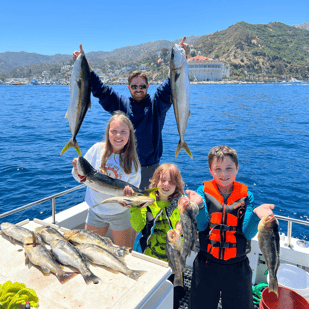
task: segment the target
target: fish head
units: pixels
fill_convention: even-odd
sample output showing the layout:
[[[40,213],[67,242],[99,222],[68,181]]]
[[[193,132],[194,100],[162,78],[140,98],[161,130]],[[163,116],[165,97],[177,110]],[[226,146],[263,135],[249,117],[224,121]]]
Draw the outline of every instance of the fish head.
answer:
[[[167,241],[176,249],[180,251],[183,247],[183,243],[179,232],[177,229],[172,229],[167,232]]]
[[[173,68],[176,69],[180,68],[184,63],[186,60],[186,53],[184,49],[177,44],[175,44],[172,49],[171,54],[171,63]]]
[[[273,228],[278,222],[274,215],[272,214],[270,215],[264,216],[260,221],[258,227],[258,231],[261,231],[263,229],[269,230]]]
[[[92,166],[84,157],[80,156],[79,156],[77,160],[76,166],[78,174],[82,176],[88,176],[92,173],[96,171],[95,170]]]
[[[5,232],[7,230],[12,229],[10,228],[14,227],[14,225],[8,222],[5,222],[1,223],[1,231]]]
[[[190,202],[188,197],[187,196],[183,196],[179,198],[178,203],[178,207],[180,214],[182,214],[187,211],[190,207]]]

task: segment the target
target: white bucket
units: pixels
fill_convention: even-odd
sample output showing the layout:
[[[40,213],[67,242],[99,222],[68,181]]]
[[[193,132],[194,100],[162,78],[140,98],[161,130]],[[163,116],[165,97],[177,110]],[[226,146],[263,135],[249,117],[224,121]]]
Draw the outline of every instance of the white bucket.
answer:
[[[277,277],[279,286],[285,287],[291,289],[300,295],[304,297],[309,301],[309,273],[302,269],[296,266],[288,264],[281,264],[277,273]],[[269,284],[269,275],[267,275],[267,281]]]

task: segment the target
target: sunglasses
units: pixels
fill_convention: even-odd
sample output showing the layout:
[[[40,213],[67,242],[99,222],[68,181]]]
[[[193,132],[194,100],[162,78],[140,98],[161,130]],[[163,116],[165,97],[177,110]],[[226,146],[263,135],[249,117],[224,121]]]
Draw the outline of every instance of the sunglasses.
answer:
[[[136,90],[139,89],[143,90],[146,89],[147,85],[146,87],[146,84],[142,84],[140,85],[132,85],[130,86],[132,90]]]

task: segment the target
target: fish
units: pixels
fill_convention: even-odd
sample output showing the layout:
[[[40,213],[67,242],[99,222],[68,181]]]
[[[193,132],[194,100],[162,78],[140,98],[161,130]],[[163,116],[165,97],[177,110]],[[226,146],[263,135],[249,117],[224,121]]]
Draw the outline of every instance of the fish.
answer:
[[[177,44],[175,44],[171,51],[170,71],[171,93],[171,100],[173,105],[176,122],[180,139],[175,152],[175,157],[176,159],[181,149],[184,149],[188,155],[192,158],[192,154],[187,144],[184,139],[184,136],[186,131],[189,115],[190,117],[190,89],[189,70],[186,57],[186,53],[184,49]]]
[[[83,157],[79,155],[76,165],[78,174],[82,176],[86,176],[86,180],[84,183],[89,187],[95,191],[106,194],[116,196],[123,196],[123,191],[125,186],[129,186],[133,189],[136,194],[144,195],[148,195],[153,192],[158,190],[158,188],[149,189],[145,190],[140,189],[129,183],[125,181],[119,179],[115,179],[107,175],[102,173],[97,170]]]
[[[199,208],[196,204],[189,201],[188,197],[182,196],[178,201],[178,206],[180,217],[179,224],[180,222],[184,242],[183,247],[183,254],[185,259],[191,255],[191,251],[196,251],[196,245],[198,241],[197,236],[197,226],[196,217],[199,212]]]
[[[117,257],[108,251],[101,247],[97,245],[93,244],[80,244],[75,247],[85,256],[89,259],[89,261],[95,264],[104,266],[117,272],[122,273],[132,279],[137,280],[147,271],[136,270],[132,270],[128,268],[122,258]]]
[[[68,231],[64,232],[63,236],[68,240],[75,245],[80,244],[94,244],[102,247],[106,250],[115,255],[115,256],[122,257],[128,254],[132,251],[132,249],[127,247],[121,247],[114,245],[110,238],[101,236],[96,233],[95,232],[81,229],[75,229]]]
[[[278,221],[274,215],[263,216],[258,225],[258,239],[259,247],[265,258],[266,265],[268,269],[269,275],[269,285],[268,292],[274,292],[278,299],[278,286],[277,273],[280,266],[280,246],[279,225]]]
[[[91,209],[102,204],[107,203],[118,203],[125,204],[130,206],[139,208],[140,209],[148,206],[154,203],[155,201],[155,199],[151,197],[145,196],[116,196],[118,197],[114,197],[108,198],[101,202],[89,208]]]
[[[53,228],[49,226],[41,226],[43,227],[39,227],[35,228],[35,232],[42,237],[43,241],[48,244],[50,243],[50,241],[58,239],[65,240],[66,240],[60,232],[54,228]]]
[[[61,284],[63,284],[74,277],[79,273],[75,272],[67,272],[63,270],[61,265],[55,260],[51,253],[42,243],[38,242],[34,232],[32,237],[26,237],[23,245],[25,253],[26,259],[26,264],[29,264],[29,260],[33,264],[41,268],[44,275],[48,275],[52,273],[57,277]]]
[[[75,61],[71,77],[70,86],[70,91],[69,106],[65,116],[68,120],[71,133],[72,137],[69,142],[65,145],[60,154],[61,155],[66,152],[69,148],[74,147],[78,154],[81,155],[80,147],[77,142],[76,137],[80,129],[86,114],[89,108],[91,108],[91,93],[90,70],[89,65],[84,54],[82,52]]]
[[[24,243],[26,239],[26,238],[30,238],[33,237],[33,232],[24,227],[20,226],[7,222],[3,222],[2,224],[1,222],[1,231],[6,235],[12,240],[16,240],[22,243]],[[37,237],[37,241],[42,242],[42,240],[38,235]]]
[[[87,285],[91,283],[97,284],[102,280],[94,274],[89,268],[88,261],[79,251],[78,249],[73,246],[70,242],[62,240],[57,239],[50,241],[51,251],[52,253],[59,262],[64,265],[71,266],[77,268],[83,277]]]
[[[175,229],[172,229],[167,232],[166,247],[166,254],[169,262],[168,263],[169,265],[172,269],[175,275],[173,285],[176,286],[183,286],[182,273],[185,267],[186,261],[183,255],[183,242],[180,235],[179,231]]]

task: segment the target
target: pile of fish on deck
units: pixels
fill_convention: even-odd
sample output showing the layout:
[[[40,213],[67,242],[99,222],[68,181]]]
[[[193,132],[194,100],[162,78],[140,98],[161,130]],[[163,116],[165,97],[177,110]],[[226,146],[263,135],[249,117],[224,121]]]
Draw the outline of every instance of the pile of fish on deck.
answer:
[[[137,281],[145,272],[141,270],[132,270],[127,267],[125,262],[124,257],[131,252],[131,248],[121,247],[114,245],[110,239],[99,235],[91,231],[81,230],[71,230],[67,231],[62,234],[57,230],[49,226],[37,227],[34,232],[23,227],[6,222],[1,224],[1,231],[11,239],[16,240],[22,243],[24,248],[26,259],[26,264],[31,263],[41,268],[44,275],[47,275],[51,273],[55,275],[61,283],[65,283],[80,273],[87,284],[93,283],[96,284],[101,281],[89,268],[89,261],[97,265],[100,265],[113,272],[119,272]],[[80,272],[65,272],[62,265],[71,266]],[[50,245],[50,250],[44,245],[46,244]]]

